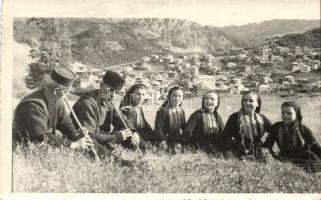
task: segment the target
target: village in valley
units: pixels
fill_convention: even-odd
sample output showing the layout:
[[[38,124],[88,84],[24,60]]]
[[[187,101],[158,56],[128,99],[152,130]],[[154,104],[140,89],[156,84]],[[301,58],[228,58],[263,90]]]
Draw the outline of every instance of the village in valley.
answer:
[[[1,93],[3,97],[1,107],[2,113],[3,153],[9,166],[4,166],[4,196],[19,196],[28,193],[58,194],[57,196],[87,193],[91,196],[136,197],[167,198],[189,196],[215,199],[217,192],[221,198],[238,199],[239,195],[257,198],[270,193],[306,193],[313,197],[321,191],[321,56],[320,0],[283,0],[265,1],[245,0],[241,1],[207,0],[187,1],[183,0],[95,1],[22,1],[16,1],[4,4],[3,56]]]
[[[111,69],[116,71],[123,75],[126,79],[126,84],[124,88],[120,93],[121,96],[132,84],[143,83],[149,88],[145,101],[154,102],[166,97],[166,93],[169,88],[174,85],[181,85],[186,90],[185,94],[186,98],[202,95],[205,91],[214,89],[219,93],[232,94],[239,94],[246,91],[254,90],[260,93],[275,94],[282,96],[288,96],[304,94],[315,95],[321,91],[321,85],[320,74],[321,68],[319,59],[315,59],[321,52],[320,48],[313,48],[297,46],[293,48],[270,45],[243,49],[231,49],[222,53],[206,54],[172,55],[173,54],[144,56],[140,61],[113,66],[100,69],[94,68],[90,68],[83,64],[77,62],[73,64],[72,70],[77,73],[79,77],[73,86],[71,91],[75,93],[81,93],[90,89],[98,88],[101,78],[107,69]]]

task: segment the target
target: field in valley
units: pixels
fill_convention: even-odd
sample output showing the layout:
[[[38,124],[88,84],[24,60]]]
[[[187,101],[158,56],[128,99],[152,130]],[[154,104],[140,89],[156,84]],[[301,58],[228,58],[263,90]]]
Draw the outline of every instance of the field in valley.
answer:
[[[107,159],[101,162],[93,162],[80,154],[67,149],[56,149],[49,147],[41,147],[40,149],[34,148],[28,152],[24,152],[19,149],[13,152],[13,192],[75,192],[118,193],[155,192],[159,193],[196,192],[231,193],[239,192],[250,193],[262,192],[266,193],[285,192],[321,192],[321,173],[315,174],[307,173],[301,169],[291,164],[284,164],[270,159],[267,163],[253,162],[249,161],[245,162],[234,159],[227,160],[206,155],[202,152],[194,153],[189,152],[172,155],[162,152],[149,151],[142,159],[129,166],[125,166],[113,160]],[[320,98],[302,98],[296,98],[302,107],[303,113],[303,122],[310,127],[320,144],[321,142],[321,119]],[[280,106],[286,99],[276,96],[262,95],[263,102],[262,111],[272,122],[280,121]],[[240,95],[230,95],[222,98],[219,111],[225,123],[230,114],[240,109]],[[183,102],[187,119],[192,112],[200,107],[200,98],[195,98]],[[161,105],[145,105],[144,110],[147,119],[153,128],[156,110]]]

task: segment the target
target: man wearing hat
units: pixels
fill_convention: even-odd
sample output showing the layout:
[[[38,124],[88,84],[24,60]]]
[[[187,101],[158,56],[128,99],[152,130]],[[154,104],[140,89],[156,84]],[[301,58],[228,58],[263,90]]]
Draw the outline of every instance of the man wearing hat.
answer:
[[[83,131],[87,131],[84,129],[78,132],[73,124],[68,112],[66,110],[62,100],[63,95],[68,91],[76,76],[73,72],[65,68],[54,68],[49,76],[46,76],[45,85],[44,87],[31,93],[23,98],[17,106],[15,110],[13,124],[13,147],[17,144],[26,145],[30,142],[35,143],[40,143],[45,142],[57,146],[65,146],[74,149],[85,149],[94,146],[90,137],[84,137]],[[59,130],[63,135],[63,138],[55,134],[55,130]]]
[[[73,108],[81,124],[89,131],[89,135],[96,141],[101,144],[110,147],[110,143],[116,143],[121,144],[125,147],[132,147],[139,146],[143,148],[141,143],[142,141],[139,136],[135,131],[133,124],[128,121],[124,115],[119,116],[111,103],[115,93],[123,87],[125,81],[118,73],[108,70],[103,77],[103,81],[100,86],[100,89],[90,91],[82,95],[75,104]],[[129,128],[125,129],[124,121]],[[115,128],[111,131],[111,125]],[[120,119],[122,118],[124,122]]]

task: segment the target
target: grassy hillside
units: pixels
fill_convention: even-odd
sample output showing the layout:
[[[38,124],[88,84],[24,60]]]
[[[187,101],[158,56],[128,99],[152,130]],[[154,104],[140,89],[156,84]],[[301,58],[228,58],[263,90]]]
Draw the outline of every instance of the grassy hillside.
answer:
[[[79,153],[66,149],[54,149],[50,147],[40,147],[40,149],[34,148],[28,153],[18,150],[13,153],[13,192],[69,192],[122,193],[155,192],[164,193],[188,192],[253,193],[260,192],[273,193],[284,192],[288,193],[297,192],[321,192],[321,173],[315,174],[310,174],[291,164],[284,164],[270,159],[266,164],[257,162],[242,162],[235,159],[227,160],[206,155],[201,152],[193,153],[189,152],[172,155],[160,152],[149,151],[142,159],[129,166],[125,166],[111,159],[107,159],[102,162],[92,162]],[[321,143],[321,108],[320,98],[303,98],[296,98],[302,107],[303,115],[303,122],[311,128],[318,141]],[[262,112],[273,122],[280,121],[280,106],[285,99],[275,96],[268,96],[262,95],[263,103]],[[225,122],[230,114],[240,108],[241,95],[231,95],[222,98],[221,105],[219,112]],[[200,98],[195,98],[191,100],[185,100],[184,107],[187,118],[195,110],[200,107]],[[147,120],[153,125],[156,111],[161,102],[157,105],[143,105]]]
[[[300,193],[309,192],[320,193],[321,189],[321,174],[307,174],[302,170],[290,164],[284,164],[272,160],[266,164],[255,162],[242,162],[233,159],[229,160],[210,157],[202,153],[190,153],[171,155],[160,153],[157,154],[149,152],[139,161],[132,165],[128,166],[121,165],[113,160],[105,160],[102,162],[92,162],[79,154],[66,149],[43,148],[39,150],[34,149],[30,152],[25,154],[19,150],[13,153],[13,192],[36,192],[101,193],[186,193],[194,192],[199,193],[285,193]]]

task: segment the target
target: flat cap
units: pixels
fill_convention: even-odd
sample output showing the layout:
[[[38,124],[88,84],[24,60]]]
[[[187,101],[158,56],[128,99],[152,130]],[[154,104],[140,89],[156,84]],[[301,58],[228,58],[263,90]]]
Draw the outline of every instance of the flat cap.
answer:
[[[66,68],[60,67],[56,68],[54,68],[51,73],[50,76],[54,81],[64,86],[69,87],[73,82],[76,78],[76,74],[70,70]]]

